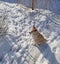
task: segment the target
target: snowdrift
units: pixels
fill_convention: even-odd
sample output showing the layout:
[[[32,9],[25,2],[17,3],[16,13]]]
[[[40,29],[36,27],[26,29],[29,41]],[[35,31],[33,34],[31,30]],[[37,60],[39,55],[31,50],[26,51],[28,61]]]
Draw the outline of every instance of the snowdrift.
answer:
[[[6,35],[2,36],[0,36],[0,64],[60,64],[60,51],[59,53],[60,49],[60,15],[57,15],[51,11],[42,9],[36,9],[32,11],[31,9],[24,6],[20,4],[14,4],[5,2],[1,2],[0,0],[0,14],[6,12],[5,14],[7,14],[8,18],[8,31]],[[38,46],[34,46],[31,44],[35,41],[32,40],[31,34],[30,36],[29,31],[32,29],[30,28],[34,25],[35,25],[40,33],[44,35],[44,37],[48,39],[48,40],[45,44]],[[58,10],[57,12],[59,12]]]

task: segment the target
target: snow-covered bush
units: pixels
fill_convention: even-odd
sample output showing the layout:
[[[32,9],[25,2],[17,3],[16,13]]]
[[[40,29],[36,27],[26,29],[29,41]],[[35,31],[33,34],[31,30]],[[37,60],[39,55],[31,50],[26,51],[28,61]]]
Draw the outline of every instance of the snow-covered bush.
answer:
[[[8,29],[8,24],[7,19],[7,15],[3,15],[5,14],[1,15],[0,16],[0,36],[6,34],[6,33]]]

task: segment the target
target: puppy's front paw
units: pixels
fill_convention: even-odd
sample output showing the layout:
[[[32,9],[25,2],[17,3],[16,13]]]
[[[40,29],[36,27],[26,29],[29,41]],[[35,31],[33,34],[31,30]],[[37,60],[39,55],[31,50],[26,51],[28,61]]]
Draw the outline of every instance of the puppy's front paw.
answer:
[[[37,46],[37,44],[36,43],[32,43],[33,46]]]

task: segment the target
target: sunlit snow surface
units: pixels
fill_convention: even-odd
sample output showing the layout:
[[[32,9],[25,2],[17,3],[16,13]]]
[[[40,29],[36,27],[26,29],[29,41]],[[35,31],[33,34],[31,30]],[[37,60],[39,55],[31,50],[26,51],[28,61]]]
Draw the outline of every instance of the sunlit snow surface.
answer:
[[[11,3],[4,2],[0,2],[0,15],[4,14],[2,13],[9,15],[7,16],[8,18],[8,33],[6,35],[2,36],[0,36],[0,64],[59,64],[60,62],[60,15],[57,15],[51,11],[42,9],[35,9],[33,12],[31,9],[24,6],[20,4],[20,5],[15,4]],[[34,24],[37,27],[38,31],[44,35],[44,37],[48,39],[48,40],[45,44],[38,46],[33,46],[32,43],[34,42],[30,34],[29,33],[29,32],[31,29]]]

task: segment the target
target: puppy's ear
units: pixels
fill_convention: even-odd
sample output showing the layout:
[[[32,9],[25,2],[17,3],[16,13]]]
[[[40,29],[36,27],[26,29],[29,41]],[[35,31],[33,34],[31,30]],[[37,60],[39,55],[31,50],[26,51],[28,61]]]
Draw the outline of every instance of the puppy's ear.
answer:
[[[32,31],[37,31],[37,29],[33,24]]]

